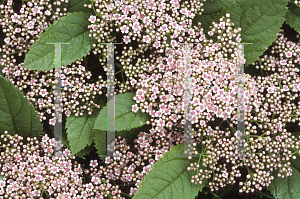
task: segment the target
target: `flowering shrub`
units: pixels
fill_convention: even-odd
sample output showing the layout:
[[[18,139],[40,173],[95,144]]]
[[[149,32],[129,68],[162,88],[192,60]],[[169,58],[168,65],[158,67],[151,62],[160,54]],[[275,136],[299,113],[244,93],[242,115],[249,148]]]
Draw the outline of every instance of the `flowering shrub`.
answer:
[[[286,193],[292,198],[298,198],[299,158],[299,104],[300,79],[299,74],[299,56],[300,9],[297,1],[279,0],[249,0],[177,1],[142,1],[54,0],[23,2],[8,0],[1,4],[0,34],[2,38],[0,53],[0,127],[2,148],[0,162],[0,198],[54,198],[187,198],[224,197],[234,185],[238,186],[237,198],[250,197],[255,193],[269,197],[283,198]],[[108,61],[109,53],[107,43],[114,43],[115,63],[114,89],[115,99],[105,102],[110,84]],[[246,67],[243,82],[244,89],[242,105],[237,104],[237,76],[241,62]],[[61,73],[54,69],[53,43],[67,43],[61,46],[62,62]],[[192,149],[188,155],[183,147],[187,140],[185,129],[186,120],[190,120],[192,125]],[[111,143],[107,143],[107,121],[115,121],[115,140]],[[53,137],[54,125],[63,122],[63,139],[57,143]],[[62,107],[55,105],[58,95],[54,89],[60,75]],[[237,157],[236,140],[244,140],[245,156]],[[108,106],[115,106],[114,117],[108,116]],[[244,121],[245,132],[237,129],[238,121]],[[252,43],[245,46],[244,56],[239,48],[241,42]],[[108,151],[113,151],[113,157],[105,156]],[[191,102],[190,112],[186,113],[188,103]],[[54,153],[53,147],[60,148],[60,152]],[[237,114],[242,108],[244,116]],[[61,110],[63,117],[56,117]],[[186,43],[192,43],[188,50]],[[190,61],[191,68],[185,68]]]

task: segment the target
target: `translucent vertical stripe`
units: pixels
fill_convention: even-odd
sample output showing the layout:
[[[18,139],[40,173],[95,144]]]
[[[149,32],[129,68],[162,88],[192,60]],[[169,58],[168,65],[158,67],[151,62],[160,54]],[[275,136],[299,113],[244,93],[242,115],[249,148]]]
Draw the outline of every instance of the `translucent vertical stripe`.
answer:
[[[191,108],[191,101],[193,94],[193,87],[189,85],[192,85],[192,81],[191,74],[192,76],[191,61],[191,47],[192,43],[185,43],[184,60],[185,69],[184,88],[183,101],[184,107],[183,105],[184,111],[184,119],[185,123],[184,124],[184,136],[186,139],[184,143],[184,151],[185,155],[182,156],[185,157],[201,157],[198,155],[192,155],[192,147],[193,141],[191,137],[192,131],[192,126],[191,119],[192,121]],[[181,156],[175,155],[177,156],[175,157],[183,157]]]
[[[244,45],[247,44],[251,44],[249,43],[239,43],[238,46],[238,55],[237,66],[238,64],[237,83],[237,129],[236,133],[237,145],[237,154],[240,160],[244,160],[245,156],[245,148],[244,144],[245,140],[245,134],[244,113],[245,109],[244,98],[244,69],[245,65],[244,54]]]
[[[56,119],[54,128],[54,132],[55,140],[58,142],[62,140],[62,110],[61,87],[61,43],[55,43],[55,93],[56,95],[54,99],[55,109],[55,113]],[[61,146],[60,148],[56,145],[54,148],[54,154],[58,154],[60,150],[61,153]]]
[[[55,79],[54,100],[55,109],[54,107],[55,116],[54,135],[55,140],[54,153],[56,157],[61,157],[62,155],[62,145],[58,146],[57,143],[62,143],[62,106],[61,85],[61,69],[62,61],[61,48],[61,44],[70,44],[68,43],[45,43],[48,44],[55,44],[55,52],[54,56],[55,70]]]
[[[185,56],[184,60],[185,66],[185,80],[184,84],[186,85],[183,98],[184,100],[184,114],[185,118],[184,131],[184,135],[187,139],[184,145],[184,152],[186,153],[190,153],[187,155],[191,155],[192,150],[191,149],[192,140],[190,136],[191,132],[192,134],[191,114],[191,106],[190,108],[192,95],[192,90],[190,86],[188,86],[191,82],[191,61],[190,46],[192,46],[188,43],[186,43],[185,46]]]
[[[114,70],[115,72],[114,63],[114,44],[112,43],[108,43],[107,46],[107,102],[110,102],[112,99],[114,103],[107,103],[107,112],[106,110],[107,118],[107,132],[106,137],[107,135],[107,140],[106,142],[108,147],[107,148],[107,156],[113,157],[114,150],[115,130],[115,105],[114,84]]]

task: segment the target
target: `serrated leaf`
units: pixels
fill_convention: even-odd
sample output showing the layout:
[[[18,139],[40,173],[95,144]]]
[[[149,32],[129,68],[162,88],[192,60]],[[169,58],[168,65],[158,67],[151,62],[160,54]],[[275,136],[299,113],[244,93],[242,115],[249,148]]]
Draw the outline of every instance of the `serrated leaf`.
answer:
[[[81,150],[75,154],[73,154],[77,157],[84,158],[84,156],[90,153],[94,148],[94,147],[95,146],[92,145],[88,146]]]
[[[203,3],[203,7],[202,7],[204,10],[201,15],[197,14],[196,15],[193,20],[193,25],[194,25],[198,26],[198,22],[201,22],[201,28],[203,28],[203,32],[208,36],[208,31],[211,29],[208,27],[212,26],[212,23],[215,16],[223,9],[235,0],[214,0],[212,1],[208,0],[204,2]]]
[[[4,76],[4,73],[2,71],[5,67],[6,66],[0,65],[0,75]]]
[[[288,7],[288,9],[286,15],[286,23],[300,34],[300,9],[296,4],[289,2]]]
[[[273,172],[274,179],[269,186],[268,189],[276,199],[291,199],[300,198],[300,188],[299,190],[300,184],[300,157],[297,153],[296,158],[296,160],[291,160],[292,175],[293,176],[286,177],[284,178],[278,177],[278,171]]]
[[[97,152],[95,152],[99,155],[106,155],[106,131],[94,130],[94,136],[93,138],[94,146],[97,150]],[[105,158],[104,157],[100,157],[101,160],[104,161],[105,161]]]
[[[80,11],[88,13],[90,13],[92,9],[88,8],[89,7],[84,7],[84,4],[88,4],[87,5],[91,3],[91,1],[87,0],[69,0],[68,3],[63,2],[59,1],[61,2],[60,5],[54,5],[53,2],[57,2],[59,0],[51,0],[50,3],[52,4],[53,8],[53,10],[56,10],[56,8],[60,8],[62,11],[65,8],[67,8],[67,13],[79,12]]]
[[[45,29],[45,32],[41,34],[38,40],[31,46],[29,51],[25,57],[24,67],[32,70],[43,71],[48,71],[54,68],[54,56],[55,48],[54,44],[45,44],[48,43],[71,43],[69,44],[61,44],[62,65],[67,66],[75,61],[80,59],[88,54],[92,48],[94,43],[95,43],[95,39],[89,37],[89,31],[88,26],[90,23],[88,20],[90,15],[86,13],[82,12],[73,12],[75,13],[70,13],[54,22],[55,23]]]
[[[40,118],[34,108],[32,104],[30,104],[28,100],[18,88],[13,85],[10,81],[5,79],[4,77],[0,75],[0,134],[4,134],[4,131],[8,131],[8,134],[12,135],[17,134],[24,138],[29,137],[40,137],[37,135],[44,135],[42,124],[40,122]],[[3,140],[1,137],[1,142]]]
[[[106,155],[106,131],[104,131],[94,130],[94,136],[93,140],[95,144],[95,148],[97,149],[97,154],[100,155]],[[127,144],[132,145],[134,145],[134,139],[136,139],[138,134],[146,129],[145,128],[144,126],[141,127],[132,129],[128,131],[121,131],[115,132],[115,138],[119,136],[120,136],[126,140]],[[101,157],[101,160],[105,161],[105,158]]]
[[[132,99],[135,95],[135,93],[126,93],[122,94],[115,95],[115,131],[119,131],[128,130],[142,126],[149,120],[149,116],[147,113],[143,113],[139,110],[138,109],[137,113],[132,112],[132,105],[136,104],[136,102]],[[94,130],[95,129],[96,129],[107,132],[106,131],[106,113],[107,105],[105,108],[101,110],[95,122]],[[107,103],[110,103],[113,107],[114,100],[111,100]],[[110,114],[107,119],[108,120],[113,120],[114,118],[110,118]]]
[[[91,145],[93,141],[93,130],[94,124],[96,117],[97,113],[94,113],[91,115],[86,114],[86,113],[79,117],[73,116],[68,117],[66,122],[67,136],[72,154],[76,154],[78,152],[82,150],[86,147]]]
[[[230,13],[230,19],[234,24],[234,28],[241,28],[241,34],[242,42],[251,43],[254,44],[245,45],[244,51],[246,60],[246,66],[258,60],[258,57],[262,55],[266,50],[277,38],[277,34],[284,21],[284,16],[286,15],[288,0],[241,0],[237,2],[233,2],[228,6],[222,10],[219,14],[215,16],[214,21],[218,22],[220,17],[225,15],[226,13]]]
[[[200,184],[195,184],[191,183],[192,176],[196,174],[196,171],[188,171],[187,168],[190,164],[190,163],[194,162],[199,158],[193,158],[189,160],[187,157],[176,157],[176,155],[184,155],[184,144],[179,144],[179,145],[172,147],[170,151],[166,152],[152,167],[152,168],[143,179],[140,184],[138,190],[133,199],[168,199],[175,198],[194,199],[198,192],[202,190],[208,180],[204,180],[204,183]]]

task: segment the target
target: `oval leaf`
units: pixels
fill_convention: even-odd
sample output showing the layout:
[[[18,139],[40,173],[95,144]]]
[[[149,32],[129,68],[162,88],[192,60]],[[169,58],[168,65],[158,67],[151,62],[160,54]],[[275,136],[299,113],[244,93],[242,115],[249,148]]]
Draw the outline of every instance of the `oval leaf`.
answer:
[[[92,115],[89,115],[85,113],[84,115],[79,117],[73,116],[68,117],[66,123],[67,135],[67,139],[68,139],[71,152],[75,155],[78,152],[86,148],[86,147],[91,145],[93,141],[93,130],[94,124],[96,117],[97,114],[93,113]]]
[[[0,74],[0,134],[4,134],[4,131],[8,131],[8,134],[12,135],[17,134],[24,138],[29,137],[38,137],[38,135],[43,135],[43,127],[40,122],[40,118],[37,114],[33,105],[29,103],[28,99],[23,95],[23,93],[8,80],[7,80]]]
[[[300,8],[295,4],[291,2],[289,2],[288,7],[288,9],[286,15],[286,23],[300,34]]]
[[[198,192],[202,190],[208,180],[204,180],[204,184],[195,184],[191,183],[192,176],[196,174],[196,171],[188,171],[187,168],[190,164],[190,163],[194,162],[199,158],[193,158],[189,160],[187,157],[175,157],[184,155],[184,144],[179,144],[179,145],[172,147],[170,151],[166,152],[152,167],[152,168],[143,179],[140,184],[138,190],[133,199],[168,199],[175,198],[194,199]]]
[[[85,7],[84,8],[84,4],[85,4],[89,5],[87,4],[92,3],[88,0],[69,0],[68,3],[64,2],[61,2],[60,5],[54,5],[53,3],[57,1],[58,0],[50,0],[50,4],[52,5],[54,11],[55,10],[58,8],[60,8],[60,10],[64,10],[62,9],[67,8],[67,12],[70,13],[82,11],[83,12],[89,13],[93,10],[91,8]]]
[[[128,130],[142,126],[149,120],[149,115],[145,113],[142,113],[140,110],[136,113],[132,112],[132,105],[136,104],[136,102],[132,99],[135,95],[135,93],[125,93],[123,94],[115,95],[115,131],[119,131]],[[94,130],[95,129],[96,129],[107,132],[106,131],[106,112],[107,106],[101,110],[95,122]],[[114,100],[111,100],[107,103],[113,104]],[[110,116],[108,116],[107,120],[113,120],[114,118],[110,118]]]
[[[94,146],[97,150],[97,154],[102,156],[106,155],[106,131],[102,131],[98,130],[95,129],[94,131],[94,135],[93,139],[94,143]],[[103,162],[105,161],[105,157],[100,157],[100,158]]]
[[[300,191],[299,186],[300,188],[300,156],[296,154],[296,160],[291,160],[292,175],[292,176],[287,177],[283,178],[282,177],[278,177],[278,171],[274,172],[273,173],[274,179],[269,186],[268,189],[276,199],[291,199],[300,198]]]
[[[193,20],[193,25],[194,25],[198,26],[198,22],[201,22],[201,29],[202,27],[204,31],[203,31],[207,37],[209,36],[208,33],[210,30],[210,28],[208,27],[212,26],[212,21],[216,15],[220,12],[227,6],[235,0],[214,0],[212,1],[207,1],[203,2],[203,8],[204,10],[201,15],[197,14],[196,15]]]
[[[31,46],[29,51],[25,57],[24,63],[24,67],[32,70],[43,71],[48,71],[54,68],[54,55],[55,49],[54,44],[45,44],[48,43],[70,43],[68,44],[61,44],[62,65],[66,66],[81,58],[89,53],[95,43],[95,39],[88,36],[89,32],[88,26],[90,23],[88,20],[90,15],[86,13],[82,12],[73,12],[75,13],[70,13],[54,22],[55,23],[45,29],[45,32],[41,34],[38,40]]]
[[[288,0],[241,0],[237,2],[234,1],[217,15],[215,16],[214,21],[218,22],[221,16],[225,16],[226,13],[230,13],[230,19],[234,24],[234,28],[241,28],[241,34],[242,42],[251,43],[254,44],[245,45],[244,49],[245,49],[246,66],[258,60],[258,57],[262,55],[266,50],[277,38],[277,34],[285,19],[284,16],[286,15]]]

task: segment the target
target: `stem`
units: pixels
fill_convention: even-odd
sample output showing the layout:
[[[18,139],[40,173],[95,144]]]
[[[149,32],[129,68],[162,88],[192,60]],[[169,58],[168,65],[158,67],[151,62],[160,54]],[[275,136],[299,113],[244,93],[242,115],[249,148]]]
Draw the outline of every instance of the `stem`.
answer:
[[[123,69],[119,71],[114,74],[116,75],[121,72],[125,71],[125,69]]]
[[[122,192],[120,193],[126,196],[131,197],[130,195]]]
[[[233,187],[231,186],[228,188],[227,188],[224,192],[219,195],[221,197],[225,195],[233,189]]]
[[[217,195],[215,193],[211,192],[216,198],[221,199],[223,198],[221,198]]]
[[[122,79],[123,83],[125,83],[124,80],[124,75],[122,70],[121,76],[122,74]]]

